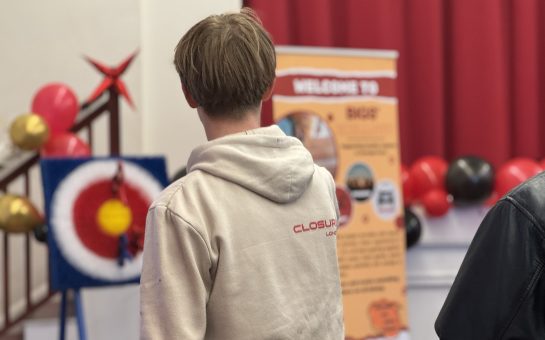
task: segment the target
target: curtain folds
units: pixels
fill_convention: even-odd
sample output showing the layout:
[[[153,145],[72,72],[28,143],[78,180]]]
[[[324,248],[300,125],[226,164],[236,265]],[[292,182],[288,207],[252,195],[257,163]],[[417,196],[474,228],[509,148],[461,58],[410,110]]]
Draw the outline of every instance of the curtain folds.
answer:
[[[398,80],[401,150],[403,163],[409,164],[421,156],[434,155],[450,160],[458,156],[473,155],[482,157],[496,166],[514,157],[528,157],[539,159],[545,157],[545,135],[540,132],[545,129],[545,68],[541,61],[545,61],[545,26],[545,2],[536,0],[267,0],[246,0],[244,4],[255,9],[277,45],[295,45],[399,50]]]

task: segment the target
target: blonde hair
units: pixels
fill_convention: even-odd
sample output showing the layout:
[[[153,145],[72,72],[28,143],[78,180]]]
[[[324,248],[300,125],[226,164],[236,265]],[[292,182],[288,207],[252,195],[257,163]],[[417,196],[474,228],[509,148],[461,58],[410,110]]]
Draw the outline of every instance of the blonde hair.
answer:
[[[209,16],[192,27],[181,39],[176,47],[174,63],[182,83],[193,98],[205,111],[210,116],[219,116],[237,119],[242,118],[246,111],[259,107],[262,99],[267,90],[271,87],[275,77],[276,57],[273,44],[268,33],[263,27],[258,17],[251,9],[244,8],[238,13],[230,13]]]

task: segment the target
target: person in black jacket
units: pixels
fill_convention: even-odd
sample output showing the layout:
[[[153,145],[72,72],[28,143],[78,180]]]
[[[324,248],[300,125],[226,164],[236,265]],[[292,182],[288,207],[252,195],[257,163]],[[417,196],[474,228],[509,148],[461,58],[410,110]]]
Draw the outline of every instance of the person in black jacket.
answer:
[[[489,212],[481,224],[471,244],[435,324],[435,329],[441,340],[475,340],[545,339],[545,280],[543,275],[545,259],[545,173],[541,173],[520,185],[500,200]]]

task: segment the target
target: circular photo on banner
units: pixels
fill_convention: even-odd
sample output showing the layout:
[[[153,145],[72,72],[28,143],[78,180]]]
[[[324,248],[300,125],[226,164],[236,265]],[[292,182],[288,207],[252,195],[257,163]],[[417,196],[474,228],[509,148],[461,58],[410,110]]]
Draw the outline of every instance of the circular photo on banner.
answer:
[[[373,207],[377,215],[380,218],[384,220],[393,220],[399,216],[400,210],[400,195],[398,190],[396,186],[392,181],[386,180],[380,180],[376,185],[374,190],[373,203]]]
[[[314,113],[303,111],[297,111],[289,114],[277,122],[277,125],[283,130],[286,135],[298,138],[309,151],[312,155],[315,163],[326,168],[335,177],[337,166],[337,157],[334,137],[332,132],[325,120],[318,115]]]
[[[340,187],[336,187],[336,195],[338,203],[339,211],[340,214],[339,219],[339,227],[344,227],[349,221],[352,215],[352,200],[350,195],[344,188]]]
[[[346,180],[346,185],[349,189],[352,198],[358,201],[364,201],[370,198],[373,193],[374,185],[374,181],[373,174],[369,166],[365,164],[361,163],[356,163],[350,167]]]

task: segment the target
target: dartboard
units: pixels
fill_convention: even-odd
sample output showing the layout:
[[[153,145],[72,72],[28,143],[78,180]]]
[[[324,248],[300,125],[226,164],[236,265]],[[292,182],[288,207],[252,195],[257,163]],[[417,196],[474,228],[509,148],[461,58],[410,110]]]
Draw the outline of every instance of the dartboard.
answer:
[[[152,201],[160,192],[166,183],[166,173],[163,159],[156,158],[136,159],[124,159],[101,159],[75,160],[52,159],[42,162],[42,169],[49,226],[48,242],[50,247],[52,285],[62,288],[72,288],[129,282],[138,280],[142,263],[142,250],[147,210]]]

